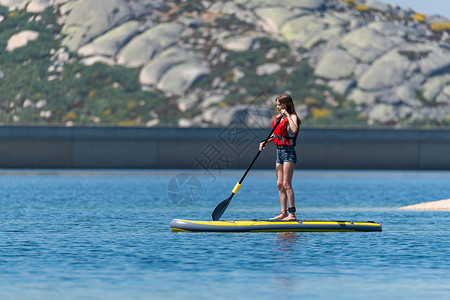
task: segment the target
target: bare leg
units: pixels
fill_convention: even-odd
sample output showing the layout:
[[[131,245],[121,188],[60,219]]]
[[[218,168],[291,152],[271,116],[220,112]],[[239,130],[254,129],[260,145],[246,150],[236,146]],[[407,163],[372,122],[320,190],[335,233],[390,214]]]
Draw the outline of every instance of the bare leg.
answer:
[[[284,183],[283,185],[284,177],[283,164],[276,163],[276,164],[277,186],[279,194],[280,203],[281,209],[281,214],[273,218],[271,218],[271,220],[275,220],[282,219],[286,217],[287,217],[287,201],[288,197],[284,188]]]
[[[295,164],[290,162],[285,162],[283,165],[283,180],[282,182],[283,188],[289,204],[289,207],[295,207],[295,197],[294,192],[292,188],[292,181]],[[291,212],[287,217],[282,220],[296,220],[295,212]]]

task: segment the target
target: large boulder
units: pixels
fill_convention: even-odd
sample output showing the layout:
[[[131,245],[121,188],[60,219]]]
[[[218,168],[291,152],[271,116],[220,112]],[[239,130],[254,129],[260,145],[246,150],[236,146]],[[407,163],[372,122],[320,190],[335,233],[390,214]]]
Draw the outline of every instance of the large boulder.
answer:
[[[18,48],[26,46],[30,40],[31,41],[36,40],[39,36],[39,32],[34,31],[30,30],[25,30],[21,32],[13,35],[12,35],[7,44],[6,51],[12,51]]]
[[[435,74],[444,72],[448,73],[450,70],[450,52],[449,48],[442,48],[435,44],[429,45],[421,45],[419,44],[415,46],[419,49],[419,54],[424,52],[424,57],[421,58],[419,63],[422,73],[427,76],[432,76]]]
[[[176,43],[183,28],[182,24],[174,23],[161,23],[147,30],[130,41],[120,52],[117,57],[117,60],[119,64],[129,67],[138,67],[143,65],[147,62],[152,59],[153,56],[165,49],[172,46]]]
[[[320,8],[324,4],[325,0],[249,0],[245,1],[241,0],[234,0],[240,4],[243,4],[249,7],[254,8],[259,6],[260,7],[280,6],[287,7],[297,7],[306,9],[313,10]]]
[[[326,53],[319,61],[315,69],[314,73],[318,76],[329,79],[340,79],[344,78],[349,77],[353,74],[353,71],[357,63],[355,58],[354,58],[346,52],[339,49],[334,50]]]
[[[255,14],[260,18],[262,26],[266,31],[275,33],[279,33],[280,29],[285,22],[295,16],[299,16],[308,12],[304,11],[301,11],[289,9],[285,7],[264,7],[255,9]]]
[[[359,29],[352,31],[343,37],[341,41],[340,45],[348,51],[352,55],[356,58],[364,62],[372,62],[379,57],[390,50],[395,46],[395,43],[390,39],[376,31],[367,27],[364,27]]]
[[[375,121],[382,124],[395,123],[399,120],[401,120],[413,114],[413,109],[408,106],[402,105],[394,105],[381,103],[375,105],[369,110],[368,114],[369,122],[371,123]]]
[[[293,41],[304,47],[308,49],[305,45],[312,39],[316,38],[318,34],[322,34],[325,28],[325,24],[320,21],[322,20],[314,15],[307,15],[305,16],[301,16],[288,21],[283,25],[280,32],[284,38],[285,38],[289,41]]]
[[[223,48],[227,50],[236,51],[238,52],[247,51],[251,48],[254,43],[258,38],[257,36],[253,36],[243,35],[241,36],[235,36],[229,37],[223,40],[222,43]]]
[[[26,5],[31,1],[29,0],[0,0],[0,5],[4,6],[9,7],[9,10],[21,10],[25,9]]]
[[[62,33],[67,37],[63,40],[63,44],[71,51],[77,51],[79,47],[93,40],[93,39],[133,17],[133,13],[127,4],[124,0],[98,0],[94,1],[90,0],[78,0],[70,12],[62,29]]]
[[[80,56],[93,56],[98,55],[107,56],[111,57],[116,55],[123,45],[142,29],[138,21],[130,21],[125,23],[124,23],[117,27],[100,36],[90,43],[83,46],[77,51]]]
[[[369,9],[384,12],[389,12],[391,8],[390,8],[388,4],[379,2],[380,1],[372,0],[366,0],[366,2],[365,4]]]
[[[44,11],[47,8],[52,5],[54,1],[48,0],[31,0],[29,4],[28,4],[26,8],[27,12],[34,13],[40,13]]]
[[[358,87],[363,90],[370,91],[378,91],[392,88],[399,85],[407,79],[408,77],[411,66],[409,59],[401,55],[395,50],[393,50],[374,62],[370,67],[358,80]]]
[[[422,94],[426,100],[430,101],[434,101],[439,94],[444,91],[444,89],[450,82],[450,74],[443,74],[443,75],[431,77],[425,83],[422,88]]]
[[[420,38],[420,32],[410,27],[392,23],[385,21],[374,21],[367,25],[368,28],[376,31],[383,36],[387,36],[392,38],[396,37],[409,40],[416,40]]]
[[[207,74],[211,71],[209,68],[195,61],[191,61],[176,65],[168,70],[157,84],[157,88],[164,91],[169,94],[182,95],[187,91],[194,82],[202,76]]]
[[[374,104],[375,104],[377,95],[375,93],[367,92],[361,90],[357,88],[356,88],[352,90],[348,96],[348,99],[358,105],[365,106],[370,106]]]
[[[162,52],[144,66],[141,71],[139,77],[140,83],[143,85],[156,85],[163,75],[167,71],[174,66],[183,62],[191,61],[191,62],[195,61],[200,62],[193,54],[186,51],[182,49],[176,47],[172,47]]]
[[[226,106],[222,108],[218,107],[212,107],[205,110],[202,115],[204,121],[211,123],[216,126],[230,126],[230,124],[237,126],[244,126],[254,128],[266,128],[270,126],[273,116],[272,117],[273,110],[262,107],[249,107],[245,105],[236,105],[234,106]]]

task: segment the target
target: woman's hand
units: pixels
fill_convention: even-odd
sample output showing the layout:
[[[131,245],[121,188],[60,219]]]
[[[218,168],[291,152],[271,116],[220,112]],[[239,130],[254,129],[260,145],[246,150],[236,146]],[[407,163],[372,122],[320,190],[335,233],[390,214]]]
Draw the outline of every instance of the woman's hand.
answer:
[[[259,146],[259,151],[261,151],[265,149],[265,143],[263,142],[261,142]]]

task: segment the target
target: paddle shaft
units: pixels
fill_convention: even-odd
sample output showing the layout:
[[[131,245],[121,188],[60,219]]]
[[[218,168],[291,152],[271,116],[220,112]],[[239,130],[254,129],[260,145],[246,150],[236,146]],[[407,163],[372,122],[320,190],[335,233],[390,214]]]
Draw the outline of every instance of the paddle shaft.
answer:
[[[261,153],[261,149],[258,152],[244,174],[240,180],[236,185],[233,190],[229,198],[221,202],[214,210],[212,214],[212,219],[215,221],[219,220],[225,210],[233,197],[236,194],[245,178],[255,162]],[[275,125],[272,129],[268,136],[264,141],[263,147],[266,145],[272,134],[280,122],[282,117],[281,115],[277,120],[276,124]]]
[[[243,181],[252,167],[255,162],[261,153],[263,151],[259,150],[258,152],[242,177],[239,182],[239,184],[242,184]],[[275,125],[272,129],[268,136],[264,141],[263,147],[265,146],[276,128],[280,122],[282,117],[281,115],[277,120],[276,124]]]

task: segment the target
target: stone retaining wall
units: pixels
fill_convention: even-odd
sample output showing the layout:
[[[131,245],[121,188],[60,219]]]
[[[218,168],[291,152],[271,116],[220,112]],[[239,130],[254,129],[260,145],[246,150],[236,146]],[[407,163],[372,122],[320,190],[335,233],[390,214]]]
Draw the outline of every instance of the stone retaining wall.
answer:
[[[215,172],[226,169],[246,169],[258,151],[258,143],[268,135],[268,130],[260,130],[233,128],[136,128],[110,127],[0,127],[0,168],[7,168],[94,169],[98,168],[119,169],[203,169],[209,172]],[[301,129],[297,149],[299,160],[297,168],[308,169],[385,169],[408,170],[450,170],[450,131],[428,130],[357,130],[335,129]],[[269,145],[256,162],[253,168],[258,169],[274,168],[274,145]]]

